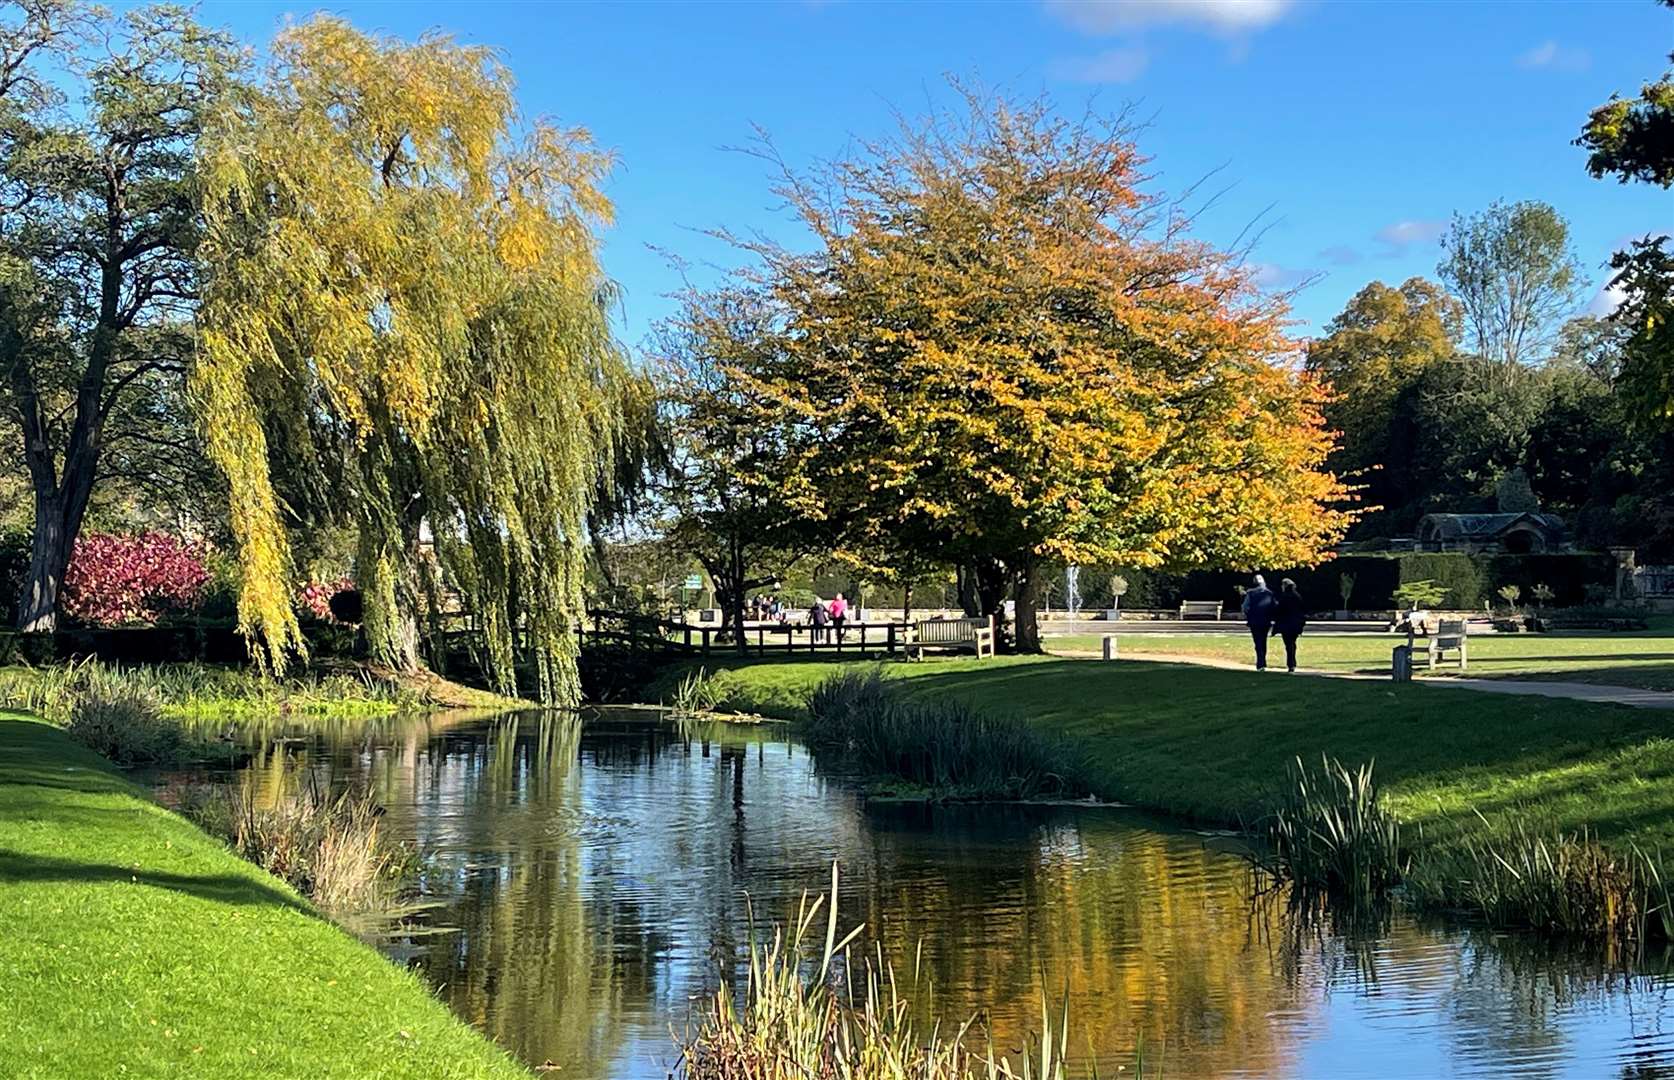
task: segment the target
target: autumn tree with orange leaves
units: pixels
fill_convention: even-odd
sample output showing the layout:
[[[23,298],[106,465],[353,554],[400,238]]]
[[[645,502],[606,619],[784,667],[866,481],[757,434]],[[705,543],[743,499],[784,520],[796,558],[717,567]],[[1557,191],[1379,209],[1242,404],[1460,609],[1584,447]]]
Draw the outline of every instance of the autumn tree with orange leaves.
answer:
[[[778,191],[818,242],[808,252],[743,237],[751,265],[723,288],[689,296],[678,319],[687,348],[724,373],[738,421],[770,435],[775,454],[752,461],[752,478],[859,571],[883,572],[928,556],[964,567],[976,579],[982,613],[994,613],[1010,591],[1017,601],[1016,645],[1023,652],[1040,649],[1035,613],[1041,567],[1047,560],[1175,569],[1309,564],[1322,559],[1348,525],[1344,486],[1321,467],[1333,441],[1320,413],[1326,390],[1294,365],[1285,300],[1262,295],[1240,256],[1189,238],[1187,214],[1145,189],[1144,162],[1123,119],[1062,120],[1043,102],[1019,104],[966,92],[962,109],[904,125],[895,137],[807,175],[785,170]]]

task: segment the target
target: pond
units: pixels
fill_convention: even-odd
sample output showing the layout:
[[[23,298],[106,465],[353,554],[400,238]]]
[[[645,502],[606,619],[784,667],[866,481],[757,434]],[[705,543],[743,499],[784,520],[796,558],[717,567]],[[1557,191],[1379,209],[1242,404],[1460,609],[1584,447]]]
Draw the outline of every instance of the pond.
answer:
[[[554,1063],[568,1079],[663,1077],[677,1054],[672,1034],[692,1019],[725,970],[735,974],[749,935],[746,896],[760,925],[789,918],[802,894],[825,888],[833,859],[842,865],[842,925],[863,921],[906,984],[917,961],[922,1014],[958,1021],[980,1011],[1002,1048],[1038,1029],[1041,997],[1069,996],[1072,1048],[1110,1077],[1139,1047],[1171,1077],[1674,1076],[1674,986],[1666,956],[1627,967],[1592,951],[1399,920],[1381,937],[1353,942],[1295,928],[1269,906],[1252,905],[1246,868],[1221,840],[1114,807],[936,807],[866,804],[850,786],[817,773],[807,753],[778,729],[717,725],[684,734],[654,714],[600,709],[582,722],[548,713],[465,721],[424,719],[264,744],[251,769],[301,765],[338,782],[363,777],[387,807],[383,826],[426,852],[427,931],[385,943],[389,954],[421,972],[453,1010],[531,1065]]]

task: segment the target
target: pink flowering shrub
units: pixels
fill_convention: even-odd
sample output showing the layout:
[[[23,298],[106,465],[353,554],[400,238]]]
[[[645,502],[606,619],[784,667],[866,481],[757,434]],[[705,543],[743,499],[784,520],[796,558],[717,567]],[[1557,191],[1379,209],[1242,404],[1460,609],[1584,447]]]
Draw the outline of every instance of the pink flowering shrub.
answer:
[[[130,534],[85,534],[76,542],[64,580],[61,600],[63,612],[86,624],[106,627],[154,623],[169,611],[189,610],[197,605],[210,579],[206,545],[156,530]]]
[[[354,588],[353,580],[345,576],[329,582],[310,582],[300,589],[297,596],[297,606],[300,611],[322,621],[331,622],[337,621],[330,608],[330,598],[337,593]]]

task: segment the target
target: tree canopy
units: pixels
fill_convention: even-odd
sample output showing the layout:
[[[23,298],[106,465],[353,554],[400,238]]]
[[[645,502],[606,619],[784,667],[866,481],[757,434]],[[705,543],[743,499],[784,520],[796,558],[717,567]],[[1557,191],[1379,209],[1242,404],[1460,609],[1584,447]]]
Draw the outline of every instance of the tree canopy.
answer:
[[[197,285],[194,148],[206,115],[240,78],[243,55],[227,37],[203,30],[178,7],[140,7],[95,31],[93,10],[51,0],[34,0],[16,7],[17,19],[0,27],[0,204],[6,223],[0,234],[0,408],[15,433],[33,502],[33,547],[19,605],[18,625],[33,630],[54,629],[64,571],[98,485],[121,480],[158,508],[203,492],[205,471],[183,398],[183,380],[193,352],[191,320]]]
[[[1442,242],[1445,255],[1436,270],[1462,307],[1476,355],[1510,368],[1542,359],[1558,322],[1572,312],[1579,285],[1579,264],[1571,250],[1568,222],[1548,204],[1531,201],[1510,204],[1500,201],[1471,216],[1456,214]]]
[[[543,698],[575,700],[574,627],[581,616],[586,514],[602,479],[611,475],[626,400],[640,390],[608,328],[613,289],[598,265],[596,230],[611,214],[598,185],[610,162],[581,131],[519,121],[509,75],[492,52],[433,35],[413,44],[364,36],[339,19],[317,18],[282,32],[261,88],[240,97],[203,139],[205,295],[199,316],[202,355],[191,382],[211,456],[226,475],[243,577],[238,616],[277,669],[302,645],[291,601],[292,555],[287,530],[329,516],[351,521],[360,534],[357,567],[373,654],[403,666],[416,662],[417,615],[436,588],[432,564],[419,555],[428,531],[439,564],[481,625],[493,681],[509,690],[518,634],[537,658]]]
[[[764,465],[763,480],[821,528],[834,550],[859,563],[905,550],[935,552],[1016,584],[1021,647],[1036,647],[1033,602],[1043,559],[1153,566],[1289,564],[1319,559],[1346,525],[1341,485],[1320,467],[1332,441],[1319,412],[1325,393],[1311,376],[1289,367],[1284,303],[1260,294],[1240,258],[1188,238],[1183,214],[1142,190],[1143,160],[1121,120],[1063,121],[1042,103],[1016,104],[967,95],[965,111],[939,115],[815,176],[786,175],[780,191],[817,243],[808,253],[750,240],[743,244],[758,260],[734,290],[686,312],[691,335],[751,409],[744,423],[776,432],[783,447]]]

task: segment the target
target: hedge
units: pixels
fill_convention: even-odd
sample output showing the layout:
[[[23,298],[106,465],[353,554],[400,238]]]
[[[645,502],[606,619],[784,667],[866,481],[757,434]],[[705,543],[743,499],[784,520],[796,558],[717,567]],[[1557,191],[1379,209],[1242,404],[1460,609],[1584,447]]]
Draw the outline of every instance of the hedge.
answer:
[[[1497,590],[1506,585],[1518,585],[1524,603],[1532,600],[1532,588],[1541,583],[1554,590],[1554,607],[1584,604],[1588,585],[1612,586],[1616,567],[1610,555],[1587,553],[1511,555],[1477,555],[1450,553],[1345,554],[1314,568],[1266,569],[1262,571],[1271,587],[1287,576],[1295,581],[1309,611],[1320,612],[1341,609],[1340,576],[1348,573],[1355,578],[1347,607],[1356,610],[1381,610],[1393,608],[1393,593],[1405,582],[1432,580],[1448,590],[1447,607],[1478,610],[1485,602],[1500,603]],[[1248,586],[1250,573],[1238,571],[1201,570],[1178,575],[1129,571],[1117,571],[1145,583],[1143,590],[1130,589],[1123,606],[1174,608],[1184,599],[1203,600],[1219,599],[1232,606],[1240,599],[1239,586]]]

